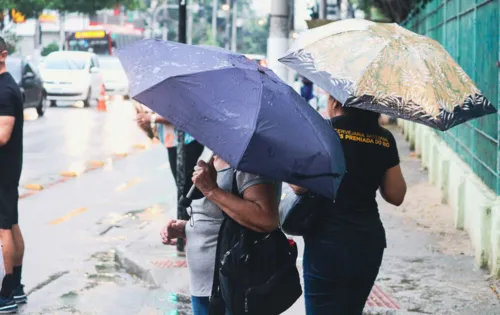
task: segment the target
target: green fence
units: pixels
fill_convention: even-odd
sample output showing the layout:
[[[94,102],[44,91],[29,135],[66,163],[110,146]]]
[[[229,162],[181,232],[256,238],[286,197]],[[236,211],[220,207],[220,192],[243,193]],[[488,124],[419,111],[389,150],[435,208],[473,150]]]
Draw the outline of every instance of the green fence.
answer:
[[[426,35],[440,42],[458,62],[475,82],[488,99],[498,108],[499,94],[499,70],[500,50],[499,46],[500,10],[500,0],[431,0],[416,8],[403,24],[407,28],[415,32]],[[484,182],[488,186],[500,196],[499,124],[497,115],[489,115],[454,128],[446,132],[439,133],[446,142],[472,169]]]

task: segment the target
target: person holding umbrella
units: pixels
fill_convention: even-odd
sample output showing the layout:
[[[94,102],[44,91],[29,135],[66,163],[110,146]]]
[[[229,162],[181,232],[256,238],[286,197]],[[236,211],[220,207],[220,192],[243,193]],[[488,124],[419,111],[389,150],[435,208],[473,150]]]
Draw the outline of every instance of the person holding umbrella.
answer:
[[[380,114],[355,108],[344,108],[331,95],[328,100],[328,115],[341,140],[347,166],[347,172],[340,186],[334,203],[326,198],[314,224],[314,231],[310,231],[305,237],[304,266],[304,279],[306,310],[307,315],[339,314],[360,315],[379,271],[386,243],[384,228],[379,216],[375,193],[380,189],[381,194],[386,201],[398,207],[403,202],[406,191],[406,184],[400,168],[398,152],[394,138],[391,133],[377,124]],[[308,193],[307,189],[291,185],[296,194],[302,195]]]
[[[342,182],[334,203],[325,204],[325,209],[313,231],[305,236],[304,268],[306,307],[307,315],[328,314],[362,314],[363,307],[377,276],[386,243],[384,229],[379,217],[375,196],[378,189],[386,201],[397,206],[403,202],[406,191],[406,185],[401,172],[396,144],[392,135],[377,123],[379,113],[416,122],[444,131],[469,120],[498,112],[474,84],[470,78],[439,43],[432,39],[412,32],[394,23],[376,23],[371,21],[355,19],[347,19],[309,30],[301,34],[287,54],[279,60],[329,93],[328,110],[333,125],[341,139],[347,165],[347,173]],[[304,194],[308,190],[295,186],[291,186],[297,194]]]
[[[162,243],[174,246],[177,238],[186,238],[186,247],[188,267],[190,276],[190,287],[193,315],[209,315],[209,301],[212,291],[216,252],[218,234],[224,217],[223,212],[227,213],[247,226],[258,231],[273,231],[278,226],[277,213],[277,199],[281,185],[276,182],[263,177],[242,172],[236,172],[236,179],[238,191],[242,194],[242,198],[230,195],[232,189],[234,169],[216,155],[208,164],[200,160],[191,179],[205,196],[205,198],[193,201],[191,217],[190,222],[186,220],[171,220],[161,232]]]
[[[131,96],[173,123],[176,127],[190,134],[218,156],[212,163],[199,162],[193,177],[194,184],[224,217],[217,242],[218,255],[214,263],[214,279],[210,306],[217,309],[217,314],[224,314],[224,306],[234,314],[280,314],[293,304],[302,293],[298,271],[296,266],[297,248],[278,228],[278,203],[276,191],[279,182],[286,182],[302,186],[333,200],[345,171],[345,163],[340,138],[332,130],[330,125],[296,92],[269,69],[260,66],[244,56],[225,50],[199,47],[170,42],[147,39],[130,45],[117,53],[131,84]],[[188,244],[194,241],[187,222],[173,222],[162,236],[166,243],[176,237],[187,236]],[[197,213],[194,209],[194,230],[201,226],[205,216]],[[226,175],[233,177],[232,190],[228,192]],[[230,171],[219,165],[223,160],[237,173]],[[237,257],[250,258],[249,264]]]

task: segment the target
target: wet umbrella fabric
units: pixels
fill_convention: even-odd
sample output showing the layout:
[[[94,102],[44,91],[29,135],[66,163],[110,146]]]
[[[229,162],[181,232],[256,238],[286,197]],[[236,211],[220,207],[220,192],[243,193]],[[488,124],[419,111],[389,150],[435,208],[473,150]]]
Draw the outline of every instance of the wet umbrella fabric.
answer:
[[[272,179],[304,186],[315,192],[331,198],[335,195],[345,170],[345,162],[339,138],[328,123],[289,86],[279,79],[274,73],[241,55],[222,50],[150,39],[137,42],[119,51],[118,56],[128,76],[132,98],[149,107],[170,121],[178,128],[187,132],[226,161],[233,167],[242,171],[261,175]]]
[[[362,108],[421,123],[440,130],[446,130],[471,119],[494,113],[496,109],[479,90],[468,76],[439,43],[432,39],[409,31],[396,24],[378,23],[365,20],[347,19],[322,26],[302,33],[289,51],[280,61],[303,75],[333,96],[346,106]]]

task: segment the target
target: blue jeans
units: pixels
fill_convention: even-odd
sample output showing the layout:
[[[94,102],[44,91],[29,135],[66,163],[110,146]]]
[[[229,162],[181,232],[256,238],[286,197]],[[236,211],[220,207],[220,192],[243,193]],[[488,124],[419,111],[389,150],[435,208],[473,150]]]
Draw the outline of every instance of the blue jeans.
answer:
[[[209,297],[198,297],[192,296],[191,299],[192,305],[193,315],[208,315],[209,313],[209,308],[210,304]]]
[[[361,315],[365,304],[379,271],[383,256],[384,248],[380,247],[342,245],[332,241],[320,239],[306,239],[303,261],[304,279],[304,293],[307,315]]]

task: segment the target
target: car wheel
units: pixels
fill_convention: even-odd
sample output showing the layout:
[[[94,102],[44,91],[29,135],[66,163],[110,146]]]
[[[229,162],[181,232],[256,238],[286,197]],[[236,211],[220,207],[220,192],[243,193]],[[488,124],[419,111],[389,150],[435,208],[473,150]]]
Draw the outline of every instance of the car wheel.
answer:
[[[83,103],[84,103],[84,107],[90,107],[90,102],[92,98],[92,92],[90,86],[89,88],[87,98]]]
[[[39,117],[40,117],[44,116],[46,108],[47,101],[45,92],[44,92],[41,99],[39,104],[36,109]]]

